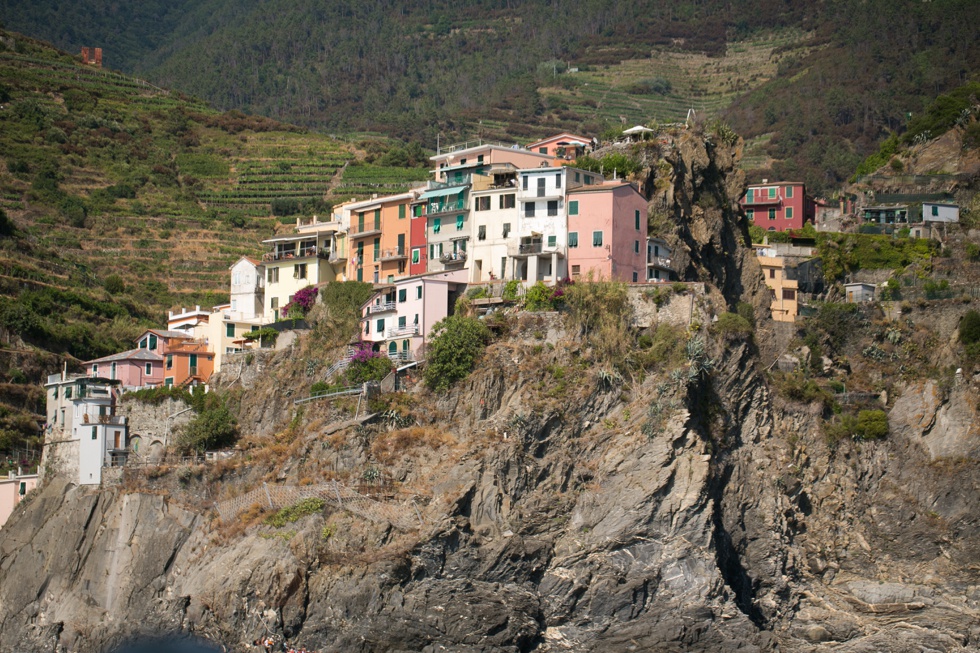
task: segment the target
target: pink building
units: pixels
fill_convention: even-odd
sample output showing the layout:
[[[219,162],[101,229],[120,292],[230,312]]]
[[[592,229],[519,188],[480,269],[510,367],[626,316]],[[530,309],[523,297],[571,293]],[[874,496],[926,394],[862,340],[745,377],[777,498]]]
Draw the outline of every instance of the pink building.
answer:
[[[546,154],[554,158],[554,163],[559,164],[563,161],[572,161],[585,154],[586,150],[592,146],[592,139],[572,134],[566,131],[560,134],[527,145],[528,150],[542,154]]]
[[[647,279],[647,202],[631,183],[620,181],[612,181],[600,185],[579,187],[569,191],[567,197],[568,229],[568,263],[570,276],[573,280],[586,278],[590,271],[594,279],[615,280],[627,282],[641,282]]]
[[[164,384],[164,356],[148,349],[137,348],[90,361],[84,362],[86,376],[106,378],[119,381],[124,388],[156,387]]]
[[[25,495],[37,486],[38,478],[37,474],[20,475],[11,471],[6,478],[0,476],[0,528],[4,525],[18,503],[23,499]]]
[[[783,231],[802,228],[806,222],[814,223],[816,208],[813,198],[807,196],[803,182],[776,182],[770,183],[764,179],[762,184],[750,185],[744,197],[739,201],[750,223],[769,231]]]

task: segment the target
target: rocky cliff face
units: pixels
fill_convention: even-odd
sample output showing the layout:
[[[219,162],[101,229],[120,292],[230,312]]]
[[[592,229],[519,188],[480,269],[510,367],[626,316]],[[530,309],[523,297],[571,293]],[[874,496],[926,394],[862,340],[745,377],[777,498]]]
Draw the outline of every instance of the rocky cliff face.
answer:
[[[241,649],[266,633],[321,651],[875,651],[974,651],[980,644],[975,410],[978,390],[968,378],[949,386],[910,381],[890,410],[890,435],[885,441],[826,443],[817,408],[782,400],[770,390],[751,339],[710,330],[711,317],[740,300],[762,304],[762,282],[742,243],[725,186],[731,155],[681,137],[671,154],[673,241],[686,250],[686,274],[709,284],[687,335],[633,376],[620,374],[558,316],[528,314],[514,319],[510,335],[489,347],[479,369],[447,394],[418,391],[399,400],[401,419],[336,429],[337,409],[313,405],[296,419],[271,383],[297,388],[308,371],[326,363],[320,353],[299,349],[262,361],[264,374],[238,374],[232,381],[244,414],[263,423],[248,439],[254,447],[246,463],[174,470],[98,491],[53,482],[22,506],[0,533],[0,651],[101,650],[136,632],[186,631]],[[229,525],[213,519],[207,504],[268,482],[298,485],[333,477],[353,483],[379,471],[415,497],[422,526],[404,531],[330,505],[281,528],[257,524],[255,506]]]

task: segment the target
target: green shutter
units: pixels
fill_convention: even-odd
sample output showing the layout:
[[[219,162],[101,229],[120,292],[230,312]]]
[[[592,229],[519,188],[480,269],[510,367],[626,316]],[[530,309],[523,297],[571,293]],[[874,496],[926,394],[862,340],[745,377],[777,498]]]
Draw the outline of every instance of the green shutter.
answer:
[[[456,228],[458,231],[463,229],[464,221],[464,216],[462,215],[457,215],[456,220]]]
[[[568,215],[579,215],[579,204],[577,200],[573,200],[568,203]]]
[[[398,206],[398,218],[403,220],[406,216],[406,205],[402,204]]]

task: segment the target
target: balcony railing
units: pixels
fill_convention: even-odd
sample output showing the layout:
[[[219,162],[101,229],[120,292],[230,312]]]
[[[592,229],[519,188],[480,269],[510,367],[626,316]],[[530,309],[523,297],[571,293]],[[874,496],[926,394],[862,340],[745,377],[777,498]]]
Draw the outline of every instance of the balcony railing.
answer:
[[[464,251],[456,251],[452,252],[448,252],[440,256],[440,261],[444,264],[449,264],[464,263],[467,259],[467,253]]]
[[[332,263],[347,260],[346,253],[340,250],[326,248],[322,248],[316,253],[319,258],[327,260]]]
[[[192,376],[196,376],[198,373],[198,366],[190,366],[189,369],[189,375]]]
[[[658,256],[648,256],[648,265],[655,267],[664,269],[668,270],[672,270],[671,266],[671,262],[669,258],[662,257]]]
[[[389,328],[386,333],[386,337],[389,338],[402,337],[418,335],[419,331],[419,326],[415,324],[405,326]]]
[[[360,238],[380,234],[382,229],[380,222],[373,222],[373,223],[360,226],[360,225],[356,228],[352,225],[349,234],[349,238]]]
[[[466,209],[466,205],[464,201],[457,200],[453,202],[431,203],[427,206],[425,213],[428,216],[432,216],[445,213],[449,213],[462,211]]]
[[[402,362],[408,362],[412,360],[411,352],[407,351],[401,351],[399,352],[387,352],[386,355],[391,361]]]
[[[396,306],[395,302],[384,302],[379,304],[372,304],[368,306],[367,312],[370,316],[370,314],[375,314],[387,312],[391,312],[396,310]]]
[[[275,261],[300,258],[312,257],[318,255],[318,249],[314,246],[307,246],[288,251],[279,251],[269,252],[263,255],[263,261]]]
[[[109,415],[102,415],[83,413],[82,420],[84,424],[97,424],[119,426],[124,426],[127,422],[127,416]]]
[[[395,248],[381,251],[380,261],[385,262],[394,261],[403,259],[407,259],[407,252],[405,248]]]

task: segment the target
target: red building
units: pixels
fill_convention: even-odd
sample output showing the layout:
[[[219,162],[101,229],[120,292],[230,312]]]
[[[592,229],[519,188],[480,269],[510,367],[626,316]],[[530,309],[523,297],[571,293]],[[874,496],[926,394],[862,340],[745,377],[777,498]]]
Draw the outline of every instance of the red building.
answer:
[[[413,276],[425,273],[427,269],[427,225],[426,204],[425,200],[418,200],[411,205],[411,216],[409,230],[409,245],[410,249],[409,268],[409,275]]]
[[[802,228],[806,222],[815,223],[815,203],[812,197],[806,196],[805,185],[801,182],[769,182],[763,179],[763,183],[750,185],[745,195],[739,202],[750,223],[769,231],[783,231]]]

